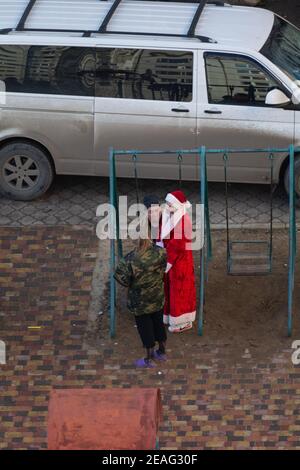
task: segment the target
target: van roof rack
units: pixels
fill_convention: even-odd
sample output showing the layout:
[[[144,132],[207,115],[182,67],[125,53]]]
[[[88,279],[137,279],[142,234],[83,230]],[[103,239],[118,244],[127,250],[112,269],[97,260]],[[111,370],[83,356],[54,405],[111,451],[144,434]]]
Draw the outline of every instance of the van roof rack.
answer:
[[[200,18],[206,4],[213,4],[217,6],[225,6],[225,3],[221,1],[195,0],[188,2],[173,0],[174,3],[179,3],[187,5],[192,4],[199,4],[191,16],[187,11],[189,18],[186,18],[188,29],[186,33],[179,32],[177,33],[142,31],[120,30],[108,29],[112,19],[118,20],[118,7],[122,4],[123,8],[127,6],[132,7],[132,2],[141,3],[145,0],[94,0],[93,7],[100,7],[99,3],[104,4],[111,3],[108,7],[100,9],[102,16],[100,20],[100,25],[98,29],[90,28],[66,28],[40,27],[36,25],[37,10],[41,10],[46,11],[47,3],[50,4],[52,0],[46,1],[41,4],[36,0],[29,0],[25,8],[21,13],[20,19],[15,27],[7,27],[0,29],[0,34],[4,35],[13,32],[39,32],[74,33],[82,33],[83,37],[89,37],[93,34],[110,34],[152,36],[194,38],[202,42],[216,42],[215,40],[206,36],[198,35],[195,32]],[[80,6],[81,1],[70,2],[70,7]],[[157,0],[146,1],[148,5],[152,3],[160,2]],[[34,23],[35,26],[25,26],[29,23]],[[156,4],[152,7],[157,9]],[[138,24],[138,15],[136,21]],[[40,16],[43,13],[39,12]]]

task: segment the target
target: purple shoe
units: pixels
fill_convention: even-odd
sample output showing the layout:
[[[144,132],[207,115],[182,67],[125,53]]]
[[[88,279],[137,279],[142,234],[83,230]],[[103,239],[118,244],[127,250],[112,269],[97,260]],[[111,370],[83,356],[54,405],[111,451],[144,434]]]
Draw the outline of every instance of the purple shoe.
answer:
[[[158,350],[154,351],[152,358],[155,360],[160,361],[166,361],[167,359],[166,354],[162,353]]]
[[[156,365],[149,361],[147,361],[143,358],[135,361],[135,363],[136,367],[141,368],[154,368],[155,366]]]

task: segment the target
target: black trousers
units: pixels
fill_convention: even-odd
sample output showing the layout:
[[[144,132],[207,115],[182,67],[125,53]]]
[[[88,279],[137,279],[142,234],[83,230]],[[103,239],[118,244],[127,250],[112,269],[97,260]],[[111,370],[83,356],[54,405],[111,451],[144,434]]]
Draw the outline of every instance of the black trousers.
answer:
[[[135,317],[136,321],[137,328],[142,342],[144,347],[148,349],[155,347],[155,342],[165,342],[167,338],[165,327],[163,320],[163,310],[151,314],[147,314],[141,315]]]

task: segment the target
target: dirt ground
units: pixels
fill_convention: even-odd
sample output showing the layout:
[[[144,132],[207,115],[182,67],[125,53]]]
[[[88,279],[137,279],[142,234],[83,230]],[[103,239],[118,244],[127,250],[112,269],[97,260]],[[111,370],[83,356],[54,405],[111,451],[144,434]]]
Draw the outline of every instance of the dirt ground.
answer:
[[[288,233],[286,230],[276,230],[273,239],[273,268],[271,274],[255,276],[231,276],[227,274],[226,265],[226,233],[222,231],[213,231],[213,259],[209,267],[208,281],[205,287],[206,301],[204,319],[204,335],[200,338],[197,333],[197,321],[193,329],[180,335],[169,335],[168,343],[169,351],[171,355],[176,351],[184,351],[184,355],[188,355],[199,348],[203,348],[214,345],[218,349],[217,356],[222,356],[223,361],[229,365],[240,363],[246,358],[256,361],[270,361],[283,350],[291,348],[291,338],[287,338]],[[128,343],[137,355],[141,349],[133,319],[126,308],[126,290],[118,286],[117,339],[116,346],[120,355],[128,355]],[[293,332],[292,338],[296,339],[300,337],[300,319],[299,315],[300,291],[297,287],[297,279],[299,279],[300,259],[297,264],[296,281],[294,296]],[[232,231],[232,239],[267,239],[267,232],[249,231]],[[99,340],[103,346],[107,342],[108,330],[108,324],[103,315],[100,322],[99,327],[101,332]],[[196,277],[199,278],[199,262],[195,256]],[[125,247],[125,254],[130,248]]]
[[[225,340],[228,345],[228,350],[235,359],[240,357],[247,348],[252,356],[274,356],[278,350],[290,345],[291,341],[287,337],[287,307],[288,257],[288,236],[287,231],[276,231],[273,241],[274,247],[272,273],[268,275],[250,276],[228,276],[226,269],[226,237],[224,232],[214,232],[214,257],[209,270],[209,278],[206,288],[206,314],[205,337],[208,341]],[[232,237],[236,239],[264,239],[268,238],[268,233],[237,231]],[[299,336],[300,326],[298,311],[299,301],[299,291],[296,284],[294,295],[294,335]],[[298,271],[300,266],[298,262]]]

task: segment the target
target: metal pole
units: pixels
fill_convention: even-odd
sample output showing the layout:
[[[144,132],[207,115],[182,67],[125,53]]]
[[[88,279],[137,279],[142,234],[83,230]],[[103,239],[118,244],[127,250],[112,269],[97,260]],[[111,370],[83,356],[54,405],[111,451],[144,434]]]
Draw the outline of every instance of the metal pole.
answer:
[[[228,197],[228,187],[227,170],[228,154],[224,153],[223,157],[224,163],[224,170],[225,190],[225,194],[226,214],[226,236],[227,242],[226,240],[227,250],[227,270],[229,274],[231,270],[231,247],[230,243],[229,222],[229,209],[228,204],[229,206]]]
[[[205,237],[206,230],[205,217],[206,183],[207,185],[206,178],[205,165],[206,147],[202,146],[199,153],[200,159],[200,200],[204,210],[203,214],[204,216],[202,220],[204,224],[204,232],[203,245],[200,254],[200,305],[199,312],[198,331],[198,335],[201,336],[203,335],[204,309],[204,293],[205,271],[205,245],[206,235]]]
[[[118,192],[117,187],[116,172],[116,168],[115,157],[114,155],[113,162],[113,179],[115,184],[114,185],[114,204],[116,216],[116,234],[117,238],[118,254],[119,260],[123,255],[123,248],[122,241],[120,237],[120,224],[119,207]]]
[[[205,206],[206,228],[206,241],[207,245],[206,250],[206,261],[207,259],[206,268],[206,281],[208,281],[208,262],[211,261],[212,257],[212,244],[211,235],[210,220],[209,209],[208,188],[207,167],[207,151],[205,154],[205,179],[206,183],[205,188]]]
[[[112,236],[110,242],[110,308],[109,312],[110,316],[110,337],[113,338],[115,337],[115,310],[116,288],[116,282],[114,278],[115,266],[115,228],[116,230],[115,223],[115,180],[114,163],[115,157],[113,148],[110,148],[109,153],[109,169],[110,179],[109,183],[110,187],[110,203],[111,207],[110,214],[110,222],[111,228],[110,232]]]
[[[291,336],[292,332],[292,325],[293,303],[294,275],[295,267],[295,238],[296,234],[295,213],[295,189],[294,166],[294,147],[292,144],[289,148],[289,262],[288,285],[288,336]]]

